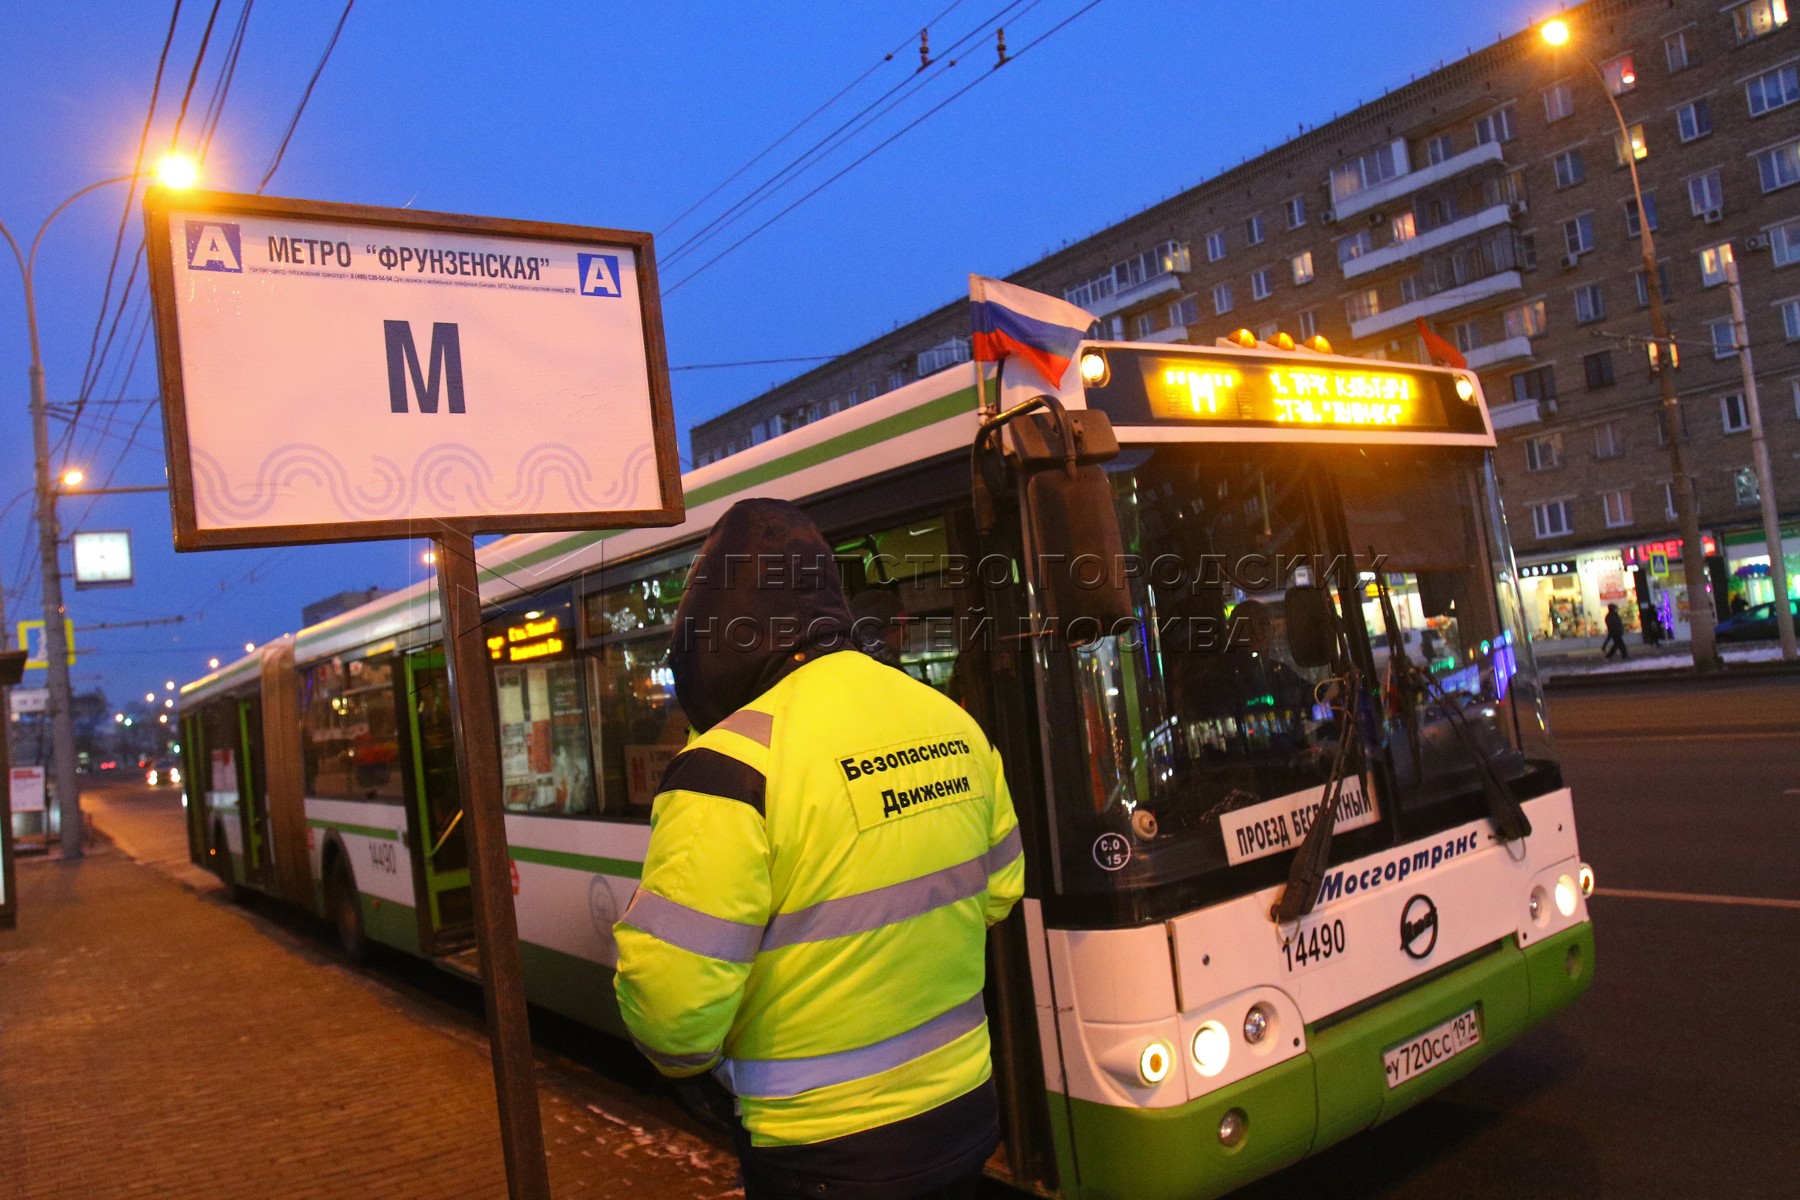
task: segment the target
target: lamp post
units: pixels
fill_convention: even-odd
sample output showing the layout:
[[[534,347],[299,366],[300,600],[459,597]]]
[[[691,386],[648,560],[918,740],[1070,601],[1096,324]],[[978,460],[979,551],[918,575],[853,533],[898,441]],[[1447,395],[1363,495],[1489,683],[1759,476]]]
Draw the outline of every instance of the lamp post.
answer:
[[[106,186],[136,180],[137,173],[130,173],[100,180],[78,190],[57,206],[38,228],[27,255],[2,221],[0,231],[21,271],[30,350],[29,381],[34,447],[49,713],[52,742],[53,778],[56,786],[62,854],[72,859],[82,855],[83,836],[72,713],[72,696],[59,554],[60,532],[56,509],[57,488],[51,474],[46,392],[35,300],[36,259],[43,237],[54,221],[78,199]],[[197,174],[191,160],[171,155],[159,165],[158,174],[169,186],[190,187]]]
[[[1691,646],[1695,669],[1703,673],[1719,669],[1722,665],[1715,639],[1715,612],[1709,598],[1710,584],[1706,571],[1693,484],[1685,460],[1680,409],[1672,372],[1675,359],[1663,305],[1654,243],[1636,166],[1636,154],[1627,125],[1611,88],[1596,63],[1577,51],[1574,56],[1587,65],[1602,87],[1618,126],[1622,155],[1628,168],[1638,217],[1640,247],[1654,343],[1655,369],[1661,392],[1663,425],[1670,462],[1672,497],[1682,544],[1682,565],[1688,600]],[[1567,22],[1555,18],[1540,27],[1545,41],[1555,47],[1565,47],[1571,37]]]

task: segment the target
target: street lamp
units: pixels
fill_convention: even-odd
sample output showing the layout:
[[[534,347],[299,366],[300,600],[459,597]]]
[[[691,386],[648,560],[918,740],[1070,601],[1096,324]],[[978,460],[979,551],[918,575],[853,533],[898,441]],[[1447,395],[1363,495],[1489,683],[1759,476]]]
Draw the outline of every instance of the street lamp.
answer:
[[[1603,90],[1617,122],[1623,157],[1628,168],[1638,220],[1640,248],[1649,303],[1653,342],[1657,350],[1653,361],[1661,392],[1663,421],[1671,471],[1671,492],[1682,542],[1683,573],[1687,591],[1691,645],[1695,670],[1703,672],[1718,670],[1722,665],[1715,640],[1715,613],[1708,596],[1711,587],[1706,572],[1692,479],[1685,463],[1679,402],[1673,377],[1673,343],[1666,323],[1654,243],[1636,165],[1637,155],[1630,132],[1612,89],[1598,65],[1577,50],[1574,56],[1587,65]],[[1559,18],[1545,22],[1539,29],[1545,41],[1553,47],[1564,47],[1572,40],[1568,22]]]
[[[57,487],[50,473],[46,389],[35,300],[36,262],[42,239],[56,219],[76,201],[103,187],[138,179],[136,172],[103,179],[83,187],[56,206],[40,225],[26,254],[3,221],[0,230],[21,272],[30,349],[29,382],[33,430],[47,677],[53,768],[61,827],[61,852],[68,858],[81,857],[83,837],[72,715],[72,698],[59,553],[60,533],[56,510]],[[198,179],[198,169],[192,159],[171,154],[157,164],[157,180],[172,188],[190,188]]]

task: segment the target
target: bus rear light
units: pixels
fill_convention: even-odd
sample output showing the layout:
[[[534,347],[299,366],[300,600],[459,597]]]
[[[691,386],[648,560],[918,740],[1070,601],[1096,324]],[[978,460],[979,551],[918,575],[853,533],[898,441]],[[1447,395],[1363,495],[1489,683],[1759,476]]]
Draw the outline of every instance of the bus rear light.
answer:
[[[1231,1039],[1226,1029],[1216,1021],[1207,1021],[1202,1024],[1194,1035],[1192,1042],[1192,1055],[1197,1070],[1204,1076],[1211,1077],[1220,1074],[1228,1064],[1231,1050]]]

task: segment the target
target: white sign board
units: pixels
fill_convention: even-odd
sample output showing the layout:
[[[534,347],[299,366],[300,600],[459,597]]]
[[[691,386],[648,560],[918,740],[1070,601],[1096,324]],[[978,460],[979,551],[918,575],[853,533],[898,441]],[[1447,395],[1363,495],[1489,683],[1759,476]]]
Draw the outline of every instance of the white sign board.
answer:
[[[71,537],[75,584],[78,589],[111,586],[130,586],[133,582],[130,532],[123,530],[77,531]]]
[[[45,768],[39,766],[11,767],[10,791],[11,805],[13,813],[33,811],[42,813],[46,806],[46,781]]]
[[[10,710],[13,717],[45,713],[48,708],[48,688],[13,688],[10,692]]]
[[[1233,865],[1296,848],[1301,842],[1323,808],[1325,788],[1321,786],[1224,813],[1219,819],[1228,861]],[[1378,806],[1357,777],[1344,778],[1336,807],[1335,833],[1373,825],[1379,818]]]
[[[673,523],[681,504],[651,243],[645,234],[225,195],[182,196],[153,192],[148,202],[159,332],[178,549],[431,534],[440,521],[478,532]]]

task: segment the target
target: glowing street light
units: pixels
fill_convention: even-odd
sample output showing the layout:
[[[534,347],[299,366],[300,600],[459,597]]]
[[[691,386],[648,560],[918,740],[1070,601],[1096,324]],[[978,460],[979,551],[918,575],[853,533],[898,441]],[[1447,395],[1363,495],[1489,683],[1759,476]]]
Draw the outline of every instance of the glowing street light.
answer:
[[[220,666],[220,661],[216,656],[208,659],[208,665],[209,669],[216,670]]]
[[[1568,42],[1570,35],[1569,28],[1565,20],[1558,18],[1546,22],[1541,28],[1541,33],[1545,41],[1553,46],[1562,46]]]
[[[86,478],[84,470],[78,467],[65,470],[60,477],[60,481],[64,487],[71,488],[79,486]]]
[[[255,643],[247,642],[244,647],[245,653],[252,653],[255,649]]]
[[[199,178],[199,168],[197,162],[187,154],[171,153],[161,158],[156,167],[156,176],[158,183],[165,187],[176,190],[186,190],[195,186]]]
[[[165,682],[165,690],[174,691],[176,684],[172,679]]]
[[[154,692],[146,693],[145,699],[147,703],[154,703],[156,699]]]

